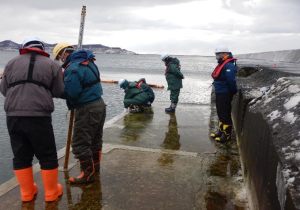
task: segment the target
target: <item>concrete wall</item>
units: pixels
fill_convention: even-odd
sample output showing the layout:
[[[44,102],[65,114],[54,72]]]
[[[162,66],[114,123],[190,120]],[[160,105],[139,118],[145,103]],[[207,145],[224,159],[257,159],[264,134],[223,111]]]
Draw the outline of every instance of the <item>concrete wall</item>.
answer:
[[[239,75],[245,75],[248,77],[238,77],[239,92],[235,97],[233,101],[233,119],[238,141],[244,171],[244,175],[248,186],[252,206],[251,208],[257,210],[289,210],[300,209],[300,77],[288,73],[271,70],[266,68],[254,69],[242,67]],[[250,77],[246,71],[252,71]]]

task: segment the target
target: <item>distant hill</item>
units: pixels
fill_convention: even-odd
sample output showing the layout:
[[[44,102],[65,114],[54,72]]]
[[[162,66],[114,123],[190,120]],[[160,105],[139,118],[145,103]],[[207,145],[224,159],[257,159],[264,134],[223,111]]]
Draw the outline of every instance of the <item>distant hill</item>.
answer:
[[[98,44],[86,44],[88,45],[83,45],[83,48],[86,49],[93,51],[94,53],[105,54],[136,54],[136,53],[117,47],[109,47],[104,45]],[[21,44],[16,43],[10,40],[5,40],[1,42],[0,43],[0,50],[4,50],[13,51],[17,50],[20,48]],[[46,50],[47,52],[51,52],[53,48],[56,44],[53,44],[45,43]],[[74,45],[75,48],[78,45]]]
[[[5,40],[5,41],[0,42],[0,49],[3,50],[12,50],[10,49],[14,50],[19,49],[20,46],[21,45],[9,40]]]

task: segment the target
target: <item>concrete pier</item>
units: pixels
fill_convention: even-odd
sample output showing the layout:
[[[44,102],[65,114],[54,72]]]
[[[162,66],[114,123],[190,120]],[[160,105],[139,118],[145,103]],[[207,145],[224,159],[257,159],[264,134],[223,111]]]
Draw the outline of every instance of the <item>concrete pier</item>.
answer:
[[[59,201],[51,203],[45,203],[43,199],[43,189],[38,167],[34,176],[39,188],[38,194],[35,201],[27,203],[20,202],[19,189],[14,179],[0,186],[0,209],[106,209],[110,210],[123,209],[154,209],[187,210],[192,209],[207,210],[241,210],[248,209],[246,191],[244,187],[238,152],[235,142],[224,145],[218,145],[209,139],[209,126],[211,107],[203,105],[179,104],[175,114],[164,114],[164,108],[168,105],[163,103],[155,103],[152,110],[138,114],[132,114],[126,113],[106,123],[103,138],[104,142],[103,155],[101,162],[101,172],[97,177],[95,183],[85,186],[72,186],[67,183],[68,177],[79,173],[79,165],[71,155],[70,163],[73,167],[67,172],[59,172],[59,179],[64,188],[64,193]],[[63,164],[63,156],[59,164]]]
[[[257,66],[254,68],[246,65],[241,67],[239,74],[245,76],[238,78],[240,91],[235,97],[233,101],[233,117],[234,125],[238,140],[244,172],[245,181],[249,190],[248,196],[251,201],[251,209],[260,210],[300,210],[300,151],[299,147],[300,143],[299,139],[300,133],[300,120],[299,116],[300,110],[300,71],[295,66],[291,69],[284,68],[283,70],[266,66]]]

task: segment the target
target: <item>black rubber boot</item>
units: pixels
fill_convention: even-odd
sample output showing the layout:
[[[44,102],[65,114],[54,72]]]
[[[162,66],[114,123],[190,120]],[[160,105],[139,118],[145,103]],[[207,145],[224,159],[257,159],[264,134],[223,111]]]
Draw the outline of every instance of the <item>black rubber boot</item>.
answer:
[[[232,125],[223,124],[222,129],[222,133],[220,137],[216,137],[215,139],[217,142],[224,143],[231,140],[231,137]]]
[[[171,103],[170,107],[166,108],[165,107],[165,112],[168,113],[175,113],[176,108],[177,104],[173,103]]]
[[[80,160],[80,164],[81,172],[79,176],[77,177],[70,177],[69,180],[70,184],[86,184],[90,183],[94,181],[94,175],[95,173],[93,159],[91,158],[88,159]]]
[[[221,136],[222,134],[222,129],[223,123],[219,121],[219,126],[217,131],[210,134],[210,137],[214,139]]]
[[[93,160],[95,173],[99,173],[100,171],[100,164],[102,153],[102,151],[101,150],[97,151],[99,152],[93,153]]]

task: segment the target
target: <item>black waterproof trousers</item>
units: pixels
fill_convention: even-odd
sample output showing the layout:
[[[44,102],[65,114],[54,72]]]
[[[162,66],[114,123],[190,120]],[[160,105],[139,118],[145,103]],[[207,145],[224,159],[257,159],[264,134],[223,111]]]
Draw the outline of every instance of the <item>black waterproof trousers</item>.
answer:
[[[85,105],[82,107],[75,109],[75,120],[73,138],[72,145],[72,149],[73,153],[77,159],[83,160],[87,159],[92,158],[93,153],[98,153],[102,148],[102,143],[103,128],[106,116],[106,106],[102,98],[98,100],[93,102]]]
[[[27,168],[32,166],[32,162],[34,155],[36,156],[39,161],[42,170],[48,170],[53,169],[58,167],[57,155],[55,141],[53,130],[51,117],[23,117],[7,116],[7,124],[8,130],[10,137],[12,150],[14,155],[13,162],[13,166],[14,170],[22,169]]]
[[[222,124],[232,125],[231,112],[231,107],[232,95],[228,93],[216,93],[216,104],[217,114],[220,122],[224,123]]]

